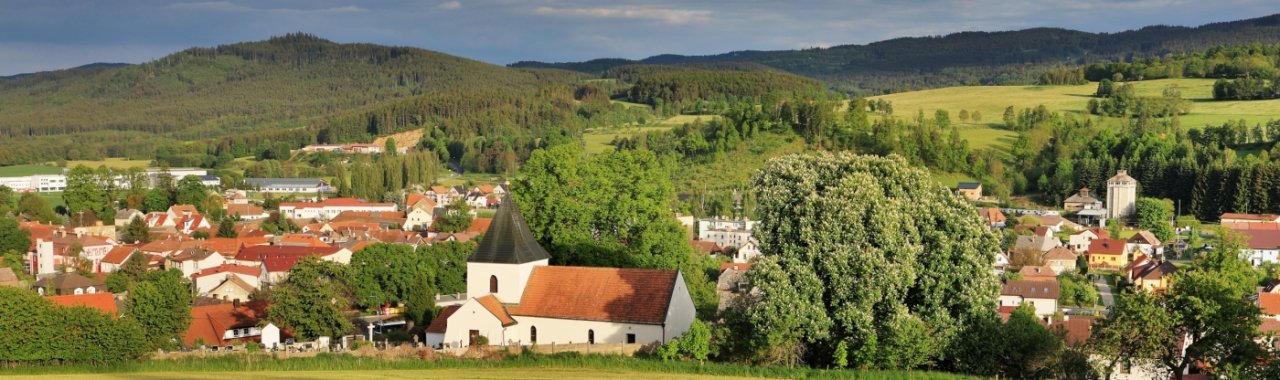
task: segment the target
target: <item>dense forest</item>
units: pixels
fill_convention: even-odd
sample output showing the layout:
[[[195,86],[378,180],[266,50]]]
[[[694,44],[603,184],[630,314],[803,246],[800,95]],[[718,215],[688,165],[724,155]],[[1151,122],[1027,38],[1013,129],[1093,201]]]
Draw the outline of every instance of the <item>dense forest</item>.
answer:
[[[821,80],[836,90],[860,95],[962,85],[995,84],[1028,84],[1037,82],[1047,68],[1063,65],[1079,65],[1100,61],[1126,61],[1175,53],[1204,50],[1213,46],[1280,42],[1280,14],[1255,19],[1209,24],[1197,27],[1154,26],[1117,33],[1093,33],[1051,28],[1040,28],[1003,32],[964,32],[941,36],[900,38],[863,45],[846,45],[823,48],[777,51],[744,51],[705,56],[660,55],[640,60],[606,59],[575,63],[518,62],[513,67],[553,67],[599,75],[614,67],[637,63],[670,65],[720,63],[753,63]]]

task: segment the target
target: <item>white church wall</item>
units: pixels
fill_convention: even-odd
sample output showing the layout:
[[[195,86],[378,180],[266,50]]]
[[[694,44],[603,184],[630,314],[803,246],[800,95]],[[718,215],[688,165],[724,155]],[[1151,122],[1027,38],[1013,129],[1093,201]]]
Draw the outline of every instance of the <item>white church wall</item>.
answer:
[[[588,343],[589,331],[594,333],[595,344],[612,343],[627,343],[627,334],[635,334],[635,343],[665,342],[661,325],[652,325],[550,318],[523,316],[513,316],[518,323],[507,328],[508,345],[532,345],[531,327],[537,327],[537,345],[542,346],[554,344],[575,344]]]
[[[498,280],[498,293],[493,293],[502,303],[519,303],[524,289],[532,270],[538,266],[546,266],[550,260],[546,259],[518,265],[495,263],[483,263],[467,262],[467,287],[468,297],[479,297],[490,293],[490,276],[496,276]]]
[[[472,299],[459,308],[455,313],[448,318],[447,323],[448,328],[443,338],[443,343],[446,348],[468,347],[470,343],[470,330],[477,330],[480,336],[486,337],[491,345],[499,345],[506,340],[504,329],[499,320],[484,308],[479,302]]]

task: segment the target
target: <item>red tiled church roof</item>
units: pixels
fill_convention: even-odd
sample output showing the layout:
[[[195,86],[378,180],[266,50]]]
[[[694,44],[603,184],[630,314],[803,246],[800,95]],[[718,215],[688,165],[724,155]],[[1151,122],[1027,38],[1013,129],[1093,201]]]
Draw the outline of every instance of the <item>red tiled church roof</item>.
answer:
[[[550,266],[540,266],[533,269],[523,293],[520,304],[508,309],[510,315],[553,318],[651,324],[663,324],[678,276],[676,271],[668,270]]]

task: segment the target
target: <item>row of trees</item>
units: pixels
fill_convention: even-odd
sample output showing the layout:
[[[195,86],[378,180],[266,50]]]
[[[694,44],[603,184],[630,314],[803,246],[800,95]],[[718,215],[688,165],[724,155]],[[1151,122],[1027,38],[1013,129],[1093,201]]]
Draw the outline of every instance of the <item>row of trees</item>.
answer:
[[[1280,97],[1280,75],[1268,81],[1263,79],[1248,77],[1232,80],[1220,79],[1215,82],[1213,88],[1213,96],[1215,100],[1250,100],[1273,99]]]

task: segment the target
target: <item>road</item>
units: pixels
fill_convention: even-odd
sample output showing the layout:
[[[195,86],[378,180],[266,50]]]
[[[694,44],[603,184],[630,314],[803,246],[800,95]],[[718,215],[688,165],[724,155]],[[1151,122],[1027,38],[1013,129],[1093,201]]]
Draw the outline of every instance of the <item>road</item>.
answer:
[[[1100,298],[1104,306],[1108,309],[1114,308],[1114,299],[1111,288],[1107,283],[1103,276],[1094,276],[1094,282],[1098,290]]]

